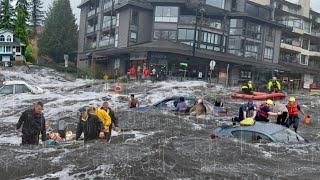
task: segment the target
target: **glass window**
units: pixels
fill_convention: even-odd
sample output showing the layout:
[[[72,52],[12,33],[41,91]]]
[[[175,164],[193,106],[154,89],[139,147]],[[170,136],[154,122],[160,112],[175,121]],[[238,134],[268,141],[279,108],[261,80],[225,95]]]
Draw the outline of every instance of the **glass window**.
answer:
[[[270,135],[275,139],[276,142],[298,142],[302,140],[303,140],[300,136],[291,130],[289,129],[284,129],[280,131]]]
[[[243,27],[243,20],[241,19],[230,19],[230,27],[233,27],[238,28]]]
[[[6,85],[1,88],[0,89],[0,94],[13,94],[13,85]]]
[[[9,53],[11,53],[11,46],[6,46],[5,49],[6,47],[6,52]]]
[[[275,36],[275,30],[273,28],[266,26],[266,40],[272,42],[274,42]]]
[[[235,131],[231,132],[231,133],[234,137],[242,140],[246,142],[252,142],[253,140],[253,132],[250,131],[239,130]]]
[[[301,55],[301,59],[300,64],[303,65],[308,65],[309,60],[309,56],[303,55]]]
[[[0,38],[0,42],[4,42],[5,40],[5,39],[4,35],[1,35]]]
[[[243,79],[251,79],[252,77],[252,72],[251,71],[247,71],[243,70],[241,71],[240,72],[240,77]]]
[[[4,46],[0,46],[0,53],[3,53],[4,51]]]
[[[156,6],[155,13],[155,22],[178,22],[178,7],[168,6]]]
[[[131,23],[132,25],[136,25],[137,26],[138,25],[139,15],[137,11],[132,11]]]
[[[17,84],[19,85],[15,85],[15,92],[16,94],[21,93],[27,93],[31,92],[30,89],[28,89],[25,85],[21,84]]]
[[[260,48],[260,44],[255,42],[247,41],[246,40],[245,49],[245,57],[249,57],[257,59],[258,57],[258,53]]]
[[[21,52],[21,48],[20,47],[16,47],[16,52],[19,53]]]
[[[178,39],[181,40],[185,40],[187,35],[187,29],[179,29],[178,32]]]
[[[161,32],[157,30],[155,30],[154,33],[154,38],[155,40],[159,40],[161,35]]]
[[[6,42],[7,40],[7,42],[11,42],[12,40],[10,35],[8,35],[7,38]]]
[[[259,8],[258,7],[253,5],[249,3],[247,3],[246,6],[246,12],[251,15],[255,17],[258,17],[259,13]]]
[[[154,33],[154,39],[158,40],[162,39],[160,40],[171,40],[176,41],[177,36],[177,32],[175,31],[163,30],[159,31],[161,30],[155,30]]]
[[[137,33],[133,31],[131,31],[130,36],[130,41],[135,42],[137,41]]]
[[[264,58],[268,60],[272,60],[273,58],[273,48],[269,47],[266,47],[265,50],[264,54]]]
[[[224,9],[224,6],[225,0],[206,0],[206,4],[220,8]]]
[[[251,22],[247,22],[246,33],[247,37],[254,39],[260,40],[261,38],[261,25],[256,24]]]
[[[256,143],[269,143],[273,141],[267,136],[263,134],[255,132],[253,138],[253,142]]]

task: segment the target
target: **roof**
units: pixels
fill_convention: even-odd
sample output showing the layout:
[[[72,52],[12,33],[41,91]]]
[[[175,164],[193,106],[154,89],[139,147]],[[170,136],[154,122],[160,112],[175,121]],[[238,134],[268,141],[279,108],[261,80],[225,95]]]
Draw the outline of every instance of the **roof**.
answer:
[[[11,30],[2,28],[1,30],[0,28],[0,33],[8,32],[13,33],[13,31]]]
[[[257,122],[256,121],[255,125],[251,126],[238,126],[234,128],[230,129],[233,131],[238,130],[245,130],[259,132],[265,134],[269,134],[269,135],[280,131],[284,129],[286,129],[286,127],[283,127],[283,126],[271,123]]]
[[[6,81],[2,84],[7,85],[23,84],[28,84],[26,82],[17,80],[15,81]]]

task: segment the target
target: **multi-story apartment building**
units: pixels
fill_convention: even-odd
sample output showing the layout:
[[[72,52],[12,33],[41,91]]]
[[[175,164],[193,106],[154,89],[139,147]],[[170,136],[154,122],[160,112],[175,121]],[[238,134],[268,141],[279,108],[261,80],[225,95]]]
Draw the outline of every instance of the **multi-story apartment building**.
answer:
[[[298,80],[303,80],[306,88],[310,82],[315,81],[319,81],[316,75],[320,73],[320,14],[310,9],[310,0],[296,0],[296,2],[290,2],[282,0],[274,0],[275,14],[276,20],[280,23],[284,24],[287,28],[282,29],[281,46],[280,53],[280,57],[279,61],[281,65],[285,66],[291,69],[289,77],[294,77]]]
[[[13,32],[10,30],[4,29],[0,29],[0,66],[8,67],[12,66],[14,61],[20,61],[24,60],[24,56],[22,54],[23,48],[25,45],[21,43],[19,39],[15,38],[14,39]]]
[[[230,83],[236,83],[250,79],[257,80],[267,80],[276,73],[290,71],[290,68],[279,65],[281,38],[281,30],[286,29],[286,25],[275,20],[276,11],[271,0],[267,0],[83,0],[79,6],[81,10],[78,57],[78,64],[79,68],[94,67],[102,67],[112,76],[116,72],[124,75],[130,66],[150,66],[164,69],[167,74],[176,75],[180,73],[180,63],[187,64],[187,76],[196,77],[200,73],[206,77],[210,71],[209,64],[211,60],[216,60],[216,66],[213,72],[220,82],[225,82],[227,75]]]

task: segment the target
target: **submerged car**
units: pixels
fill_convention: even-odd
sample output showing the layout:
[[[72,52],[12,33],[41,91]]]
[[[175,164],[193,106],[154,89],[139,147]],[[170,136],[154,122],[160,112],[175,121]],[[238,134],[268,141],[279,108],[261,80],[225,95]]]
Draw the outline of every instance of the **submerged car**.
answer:
[[[180,100],[181,96],[173,96],[164,99],[151,105],[143,106],[138,107],[140,108],[136,108],[137,111],[144,111],[153,109],[164,110],[173,110],[177,104]],[[222,116],[227,114],[227,112],[225,108],[221,107],[216,107],[211,103],[205,100],[203,101],[207,111],[207,114],[216,115]],[[186,105],[187,103],[188,108],[186,112],[189,112],[190,108],[192,108],[197,102],[197,98],[193,97],[184,97],[185,101]]]
[[[26,93],[39,94],[44,93],[44,90],[38,87],[35,87],[30,85],[23,81],[5,81],[0,89],[0,94],[8,95],[9,94],[15,94]]]
[[[254,125],[250,126],[231,125],[227,125],[214,129],[212,135],[211,134],[211,139],[221,138],[232,137],[243,140],[243,141],[253,143],[259,143],[282,142],[307,142],[305,139],[293,131],[283,126],[271,123],[257,122]]]

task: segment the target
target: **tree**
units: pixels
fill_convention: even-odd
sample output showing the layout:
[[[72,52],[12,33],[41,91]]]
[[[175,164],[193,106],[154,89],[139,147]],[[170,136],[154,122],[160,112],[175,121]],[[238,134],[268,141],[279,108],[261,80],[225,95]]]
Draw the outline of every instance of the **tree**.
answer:
[[[18,0],[16,4],[16,11],[17,17],[15,21],[15,26],[14,33],[15,37],[19,38],[20,39],[22,43],[27,44],[28,40],[27,24],[28,16],[28,4],[27,0]]]
[[[36,28],[41,25],[44,18],[44,11],[42,11],[43,7],[43,2],[40,0],[31,0],[29,1],[30,13],[30,23],[33,27],[33,32],[35,36],[36,34]]]
[[[63,62],[63,54],[69,54],[75,52],[77,49],[78,32],[78,28],[76,24],[76,20],[71,8],[69,0],[56,0],[50,8],[45,21],[44,26],[44,30],[39,39],[38,43],[40,50],[40,55],[46,55],[53,59],[56,62]]]
[[[0,27],[2,28],[9,29],[13,29],[14,25],[14,20],[15,14],[13,6],[11,5],[11,1],[13,0],[1,0],[1,6],[0,13],[1,11],[0,20]]]

